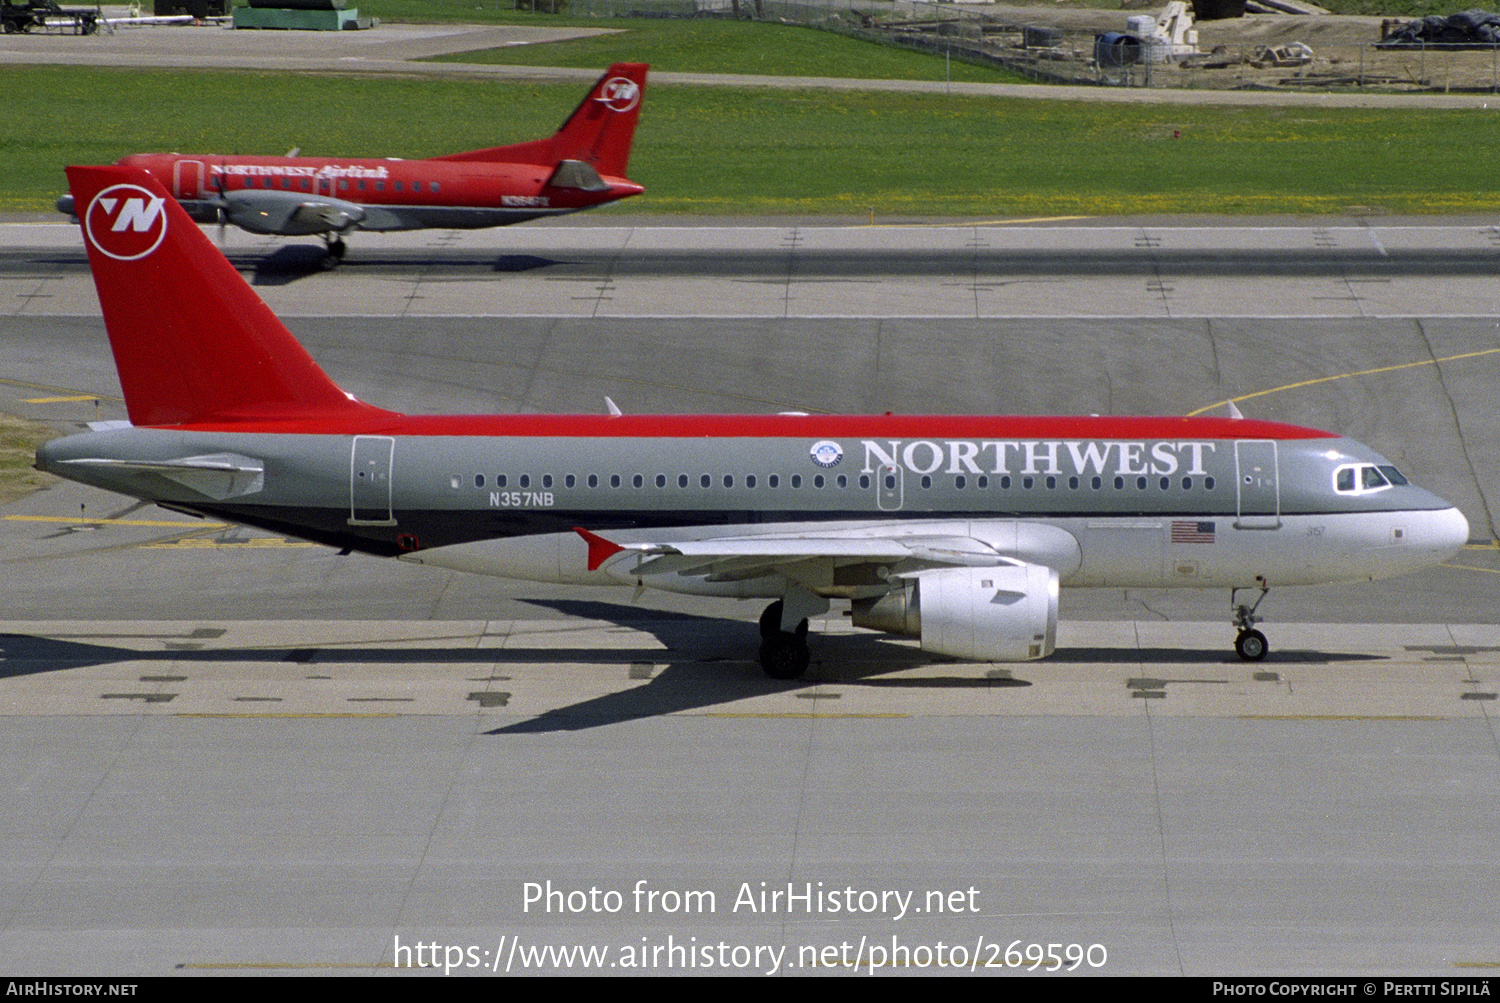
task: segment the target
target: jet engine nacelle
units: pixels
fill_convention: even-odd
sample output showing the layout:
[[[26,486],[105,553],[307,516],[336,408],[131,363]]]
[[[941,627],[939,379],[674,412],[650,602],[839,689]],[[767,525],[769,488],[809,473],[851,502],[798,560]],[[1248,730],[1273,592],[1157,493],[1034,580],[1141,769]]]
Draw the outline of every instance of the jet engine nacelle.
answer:
[[[852,622],[856,626],[920,638],[922,650],[979,662],[1022,661],[1042,658],[1054,652],[1058,613],[1059,573],[1040,565],[1019,564],[990,567],[963,567],[920,572],[906,577],[901,587],[879,597],[855,601],[852,605]]]
[[[366,213],[363,207],[343,200],[325,196],[299,195],[288,192],[246,190],[227,193],[223,198],[226,221],[251,233],[290,236],[306,236],[344,232],[364,220]]]

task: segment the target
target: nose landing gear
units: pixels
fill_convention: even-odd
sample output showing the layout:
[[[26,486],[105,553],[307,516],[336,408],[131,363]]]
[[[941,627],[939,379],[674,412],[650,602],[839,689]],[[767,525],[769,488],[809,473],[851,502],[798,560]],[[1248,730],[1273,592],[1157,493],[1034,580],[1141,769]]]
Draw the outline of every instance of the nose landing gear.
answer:
[[[1253,605],[1237,604],[1235,600],[1239,589],[1231,589],[1232,624],[1238,631],[1234,646],[1238,656],[1244,661],[1259,661],[1265,658],[1268,651],[1268,643],[1265,635],[1253,626],[1261,620],[1255,613],[1269,591],[1269,586],[1263,576],[1256,576],[1256,580],[1259,584],[1260,594]]]

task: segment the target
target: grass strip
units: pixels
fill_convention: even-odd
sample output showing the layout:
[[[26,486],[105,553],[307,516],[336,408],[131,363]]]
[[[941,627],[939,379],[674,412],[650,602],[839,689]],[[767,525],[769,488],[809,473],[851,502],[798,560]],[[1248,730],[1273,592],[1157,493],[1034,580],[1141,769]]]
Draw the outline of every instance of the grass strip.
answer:
[[[1500,137],[1495,110],[1411,110],[1112,105],[922,94],[656,86],[649,89],[629,173],[648,193],[623,205],[626,212],[918,216],[1094,215],[1132,213],[1321,213],[1359,207],[1394,212],[1491,212],[1494,202],[1492,164]],[[0,112],[0,210],[44,211],[63,189],[64,164],[107,163],[131,152],[282,153],[297,145],[308,155],[420,157],[535,138],[550,133],[578,102],[578,84],[28,67],[6,70],[9,98]]]

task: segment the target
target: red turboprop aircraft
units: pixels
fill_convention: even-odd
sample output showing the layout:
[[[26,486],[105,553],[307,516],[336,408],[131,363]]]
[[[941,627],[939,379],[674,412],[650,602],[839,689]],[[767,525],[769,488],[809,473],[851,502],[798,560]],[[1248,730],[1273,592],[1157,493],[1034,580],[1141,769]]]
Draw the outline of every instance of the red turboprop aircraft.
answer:
[[[643,188],[624,177],[647,75],[646,64],[615,64],[598,81],[580,105],[551,138],[418,160],[182,154],[134,154],[120,159],[118,165],[146,170],[198,221],[234,225],[252,233],[291,236],[321,235],[327,243],[330,264],[337,264],[345,252],[344,234],[354,230],[481,229],[583,210],[642,193]],[[73,195],[63,195],[56,204],[59,211],[76,216]]]

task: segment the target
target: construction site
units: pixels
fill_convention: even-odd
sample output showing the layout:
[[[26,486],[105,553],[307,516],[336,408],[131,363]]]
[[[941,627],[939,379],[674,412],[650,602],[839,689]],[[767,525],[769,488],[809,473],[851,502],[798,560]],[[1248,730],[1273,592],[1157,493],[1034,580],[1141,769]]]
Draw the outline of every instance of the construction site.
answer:
[[[1338,15],[1293,0],[1273,0],[1276,9],[1251,2],[1243,16],[1200,18],[1182,0],[1171,0],[1156,9],[1094,10],[1026,7],[923,5],[888,16],[847,14],[831,15],[839,30],[964,59],[1002,65],[1042,82],[1129,87],[1228,89],[1271,89],[1364,88],[1391,91],[1500,91],[1500,36],[1427,34],[1455,41],[1427,41],[1400,19]]]

